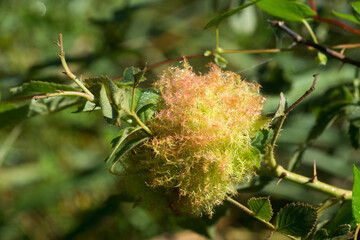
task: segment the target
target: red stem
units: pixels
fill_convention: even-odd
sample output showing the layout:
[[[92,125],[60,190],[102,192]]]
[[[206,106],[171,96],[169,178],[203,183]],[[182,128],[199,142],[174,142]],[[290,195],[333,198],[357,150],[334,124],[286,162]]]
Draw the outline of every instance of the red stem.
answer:
[[[332,19],[325,18],[318,16],[316,7],[315,0],[309,0],[309,2],[311,9],[317,14],[313,16],[314,20],[321,22],[325,22],[343,29],[351,32],[355,34],[360,35],[360,30],[354,28],[342,23]]]
[[[315,0],[311,0],[309,1],[311,9],[315,12],[317,13],[316,4],[315,5]]]
[[[313,18],[320,22],[325,22],[336,26],[345,30],[349,31],[358,35],[360,35],[360,30],[356,29],[344,24],[332,19],[324,18],[320,17],[317,15],[313,16]]]

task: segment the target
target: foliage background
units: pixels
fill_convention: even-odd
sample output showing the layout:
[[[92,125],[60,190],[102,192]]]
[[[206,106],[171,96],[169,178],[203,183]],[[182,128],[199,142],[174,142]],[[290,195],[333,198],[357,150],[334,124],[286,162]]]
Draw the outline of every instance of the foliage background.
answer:
[[[151,212],[131,204],[118,186],[117,177],[110,174],[102,161],[110,151],[110,141],[117,135],[117,129],[106,124],[98,112],[74,114],[76,107],[60,113],[37,117],[0,130],[0,239],[146,239],[150,238],[165,239],[183,229],[189,228],[201,233],[210,220],[203,219],[193,220]],[[5,100],[11,97],[9,89],[31,80],[43,80],[61,83],[67,82],[56,54],[57,48],[53,43],[59,33],[63,33],[68,62],[73,72],[85,76],[107,75],[112,78],[120,76],[126,67],[135,66],[140,67],[167,59],[204,52],[215,48],[215,34],[213,29],[202,30],[206,23],[216,15],[245,1],[196,0],[157,1],[71,0],[53,1],[18,0],[16,1],[0,1],[0,98]],[[280,91],[284,91],[289,103],[293,102],[310,87],[313,73],[321,73],[315,90],[288,118],[278,144],[277,156],[280,163],[287,163],[295,149],[306,140],[307,134],[315,122],[316,105],[326,90],[333,86],[351,82],[358,74],[355,68],[330,59],[326,66],[318,66],[315,61],[316,52],[300,50],[269,54],[229,54],[223,56],[230,62],[227,68],[263,85],[263,92],[268,99],[265,112],[275,112]],[[312,164],[316,160],[320,180],[345,188],[351,189],[352,164],[359,161],[359,151],[351,148],[347,133],[347,122],[339,121],[325,132],[305,154],[303,164],[299,170],[304,175],[311,176]],[[220,28],[220,45],[225,49],[288,48],[292,42],[290,38],[268,26],[266,19],[275,19],[253,6],[223,22]],[[276,181],[270,181],[267,185],[255,188],[244,184],[239,187],[242,201],[246,202],[252,191],[257,195],[271,195],[274,209],[278,210],[288,201],[304,201],[317,204],[325,199],[325,195],[288,182],[283,182],[275,189]],[[238,210],[230,208],[217,226],[219,239],[263,239],[267,233],[246,233],[264,227]],[[313,27],[321,44],[328,45],[358,42],[358,36],[324,23],[312,22]],[[323,16],[333,18],[332,10],[351,14],[349,3],[341,0],[317,1],[318,12]],[[202,58],[190,61],[197,71],[206,71],[205,65],[212,59]],[[165,65],[147,72],[147,79],[154,80],[161,74]],[[300,23],[286,23],[304,36],[309,37],[306,29]],[[360,55],[358,49],[346,51],[347,56],[355,58]],[[327,214],[334,214],[338,208],[332,208]],[[221,208],[216,212],[223,213],[225,209]]]

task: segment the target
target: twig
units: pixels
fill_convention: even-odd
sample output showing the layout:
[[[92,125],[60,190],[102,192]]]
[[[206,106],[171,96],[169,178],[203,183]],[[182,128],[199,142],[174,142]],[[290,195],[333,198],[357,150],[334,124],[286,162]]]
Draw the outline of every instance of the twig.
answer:
[[[291,111],[302,101],[313,91],[315,90],[315,85],[319,74],[315,74],[313,75],[314,79],[312,85],[309,90],[306,91],[300,98],[284,111],[285,116]]]
[[[94,99],[94,95],[85,87],[81,80],[77,79],[77,78],[70,70],[66,62],[65,57],[65,53],[63,49],[63,46],[62,35],[60,32],[58,40],[56,43],[58,46],[60,50],[60,53],[58,53],[59,58],[60,58],[63,68],[65,72],[64,73],[78,85],[83,91]]]
[[[316,8],[315,0],[311,0],[309,1],[311,9],[316,13],[316,15],[313,16],[313,19],[320,22],[325,22],[338,27],[345,30],[349,31],[356,34],[360,35],[360,30],[354,28],[344,24],[335,20],[321,17],[317,14],[317,9]]]
[[[357,225],[359,226],[357,226],[354,238],[354,240],[357,240],[358,238],[358,236],[360,228],[360,224]]]
[[[37,99],[43,99],[51,97],[62,96],[75,96],[82,97],[86,99],[91,102],[95,101],[94,100],[94,96],[83,92],[69,91],[58,91],[60,92],[52,93],[48,93],[43,95],[39,95],[33,96],[33,99],[39,100]]]
[[[307,45],[313,47],[323,53],[326,54],[331,57],[339,60],[344,63],[348,63],[358,67],[360,67],[360,62],[353,59],[349,58],[342,54],[329,48],[323,46],[315,43],[311,41],[305,39],[301,36],[295,32],[293,31],[284,24],[284,23],[285,22],[268,20],[269,23],[274,27],[276,27],[285,32],[292,38],[295,42]]]

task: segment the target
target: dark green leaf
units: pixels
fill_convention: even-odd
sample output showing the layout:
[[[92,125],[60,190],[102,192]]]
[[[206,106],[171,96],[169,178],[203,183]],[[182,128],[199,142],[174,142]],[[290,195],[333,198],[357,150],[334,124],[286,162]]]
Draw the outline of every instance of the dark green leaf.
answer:
[[[78,91],[74,88],[67,85],[54,83],[50,82],[36,81],[30,81],[30,83],[25,83],[21,86],[10,89],[10,90],[13,94],[26,93],[50,93],[58,91],[56,90],[71,91]]]
[[[121,130],[118,137],[112,140],[112,145],[113,149],[109,156],[106,158],[105,162],[108,163],[113,157],[117,151],[123,147],[124,143],[125,140],[132,134],[141,129],[142,129],[141,127],[135,128],[131,127],[127,127],[127,128]]]
[[[350,3],[353,9],[359,14],[360,14],[360,1],[355,1]]]
[[[29,109],[29,105],[22,106],[18,106],[13,104],[0,104],[0,128],[4,128],[4,127],[18,123],[23,120],[27,118],[28,111]]]
[[[348,132],[350,139],[351,145],[356,149],[358,149],[360,146],[360,128],[350,123]]]
[[[265,221],[269,222],[273,214],[273,212],[271,204],[269,198],[264,197],[258,198],[252,197],[254,198],[249,199],[248,204],[249,208],[254,212],[256,216],[264,220]]]
[[[356,167],[354,164],[353,169],[353,176],[354,178],[353,183],[353,187],[352,206],[352,212],[354,217],[359,224],[360,222],[360,172]]]
[[[345,14],[334,11],[331,12],[338,17],[339,17],[346,20],[353,22],[357,24],[360,24],[360,22],[358,18],[357,18],[353,15],[349,14]]]
[[[276,230],[289,235],[299,237],[305,237],[310,234],[312,230],[315,226],[318,217],[317,210],[313,207],[311,205],[299,203],[293,203],[288,205],[281,209],[277,216],[276,221]]]
[[[311,239],[314,240],[329,240],[329,236],[326,230],[327,229],[321,229],[317,231]]]
[[[339,239],[350,239],[349,237],[351,233],[350,234],[351,228],[352,227],[348,224],[343,224],[339,226],[338,227],[331,235],[332,238]]]
[[[347,105],[345,108],[345,115],[348,120],[351,124],[352,123],[355,127],[360,128],[360,106],[358,105]]]
[[[226,19],[240,11],[252,5],[257,3],[257,2],[261,0],[257,0],[251,3],[245,4],[238,7],[230,10],[222,14],[221,15],[214,18],[210,21],[208,22],[204,28],[205,29],[207,29],[214,26],[218,26],[222,21]]]
[[[115,172],[115,168],[117,164],[121,159],[121,158],[125,156],[125,154],[129,152],[130,150],[134,148],[138,145],[142,143],[148,139],[148,137],[142,137],[138,138],[132,139],[126,142],[120,150],[116,153],[111,169],[112,172]]]
[[[145,123],[147,121],[151,119],[156,112],[156,106],[152,104],[149,104],[149,105],[142,107],[137,113],[137,114],[141,121]]]
[[[271,129],[262,129],[262,130],[257,132],[255,137],[251,140],[251,145],[255,147],[262,153],[264,153],[264,150],[267,145],[269,142],[273,134],[273,130]]]
[[[306,5],[305,4],[294,1],[284,0],[262,0],[258,2],[257,1],[256,5],[266,12],[271,15],[291,21],[301,21],[306,18],[314,15],[317,14]]]

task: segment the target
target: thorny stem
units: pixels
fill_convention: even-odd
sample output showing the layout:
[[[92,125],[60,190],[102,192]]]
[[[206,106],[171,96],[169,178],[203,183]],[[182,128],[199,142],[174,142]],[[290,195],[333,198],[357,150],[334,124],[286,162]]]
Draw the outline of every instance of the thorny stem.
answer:
[[[91,102],[95,101],[94,100],[94,96],[92,95],[90,96],[89,94],[81,92],[71,91],[60,91],[56,93],[49,93],[42,95],[37,95],[32,97],[37,100],[37,99],[41,99],[58,96],[77,96],[82,97],[86,99]]]
[[[92,97],[93,100],[91,101],[94,101],[94,97],[92,93],[85,87],[81,80],[77,79],[77,77],[73,74],[69,68],[65,59],[65,53],[63,49],[63,47],[62,34],[59,34],[59,37],[57,42],[56,43],[60,49],[60,53],[58,53],[58,57],[59,56],[64,70],[66,75],[71,79],[87,94]]]
[[[283,115],[281,116],[274,132],[274,135],[269,145],[265,158],[266,163],[271,170],[273,174],[277,177],[308,186],[309,187],[328,194],[332,196],[340,197],[345,200],[348,200],[352,198],[352,191],[341,189],[317,180],[317,179],[305,177],[287,170],[277,163],[274,156],[274,151],[275,145],[280,133],[283,124],[288,113],[292,110],[302,101],[314,90],[318,74],[315,73],[313,83],[309,90],[304,93],[298,100],[285,110]]]

